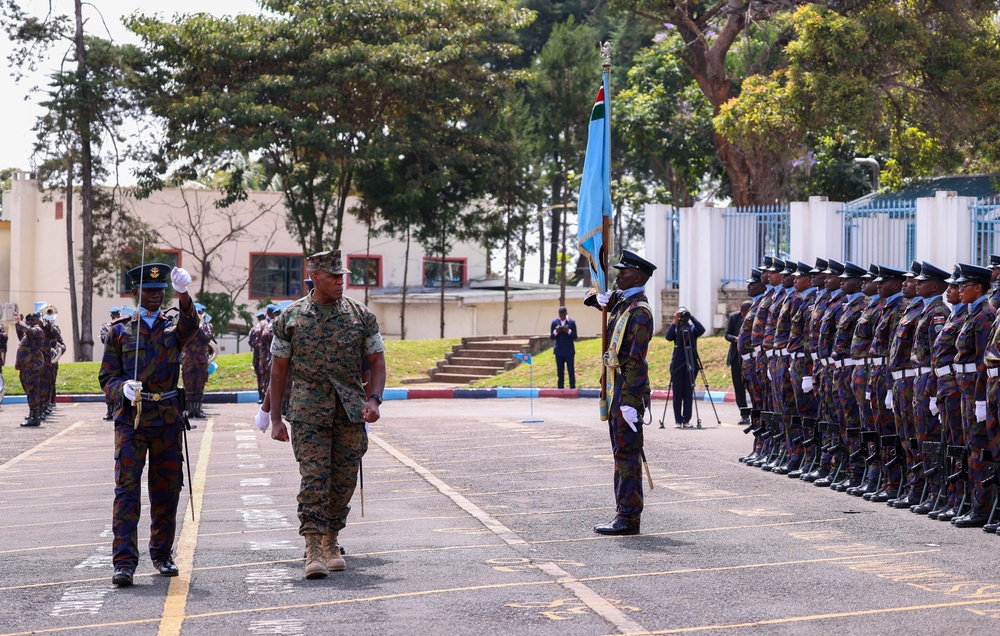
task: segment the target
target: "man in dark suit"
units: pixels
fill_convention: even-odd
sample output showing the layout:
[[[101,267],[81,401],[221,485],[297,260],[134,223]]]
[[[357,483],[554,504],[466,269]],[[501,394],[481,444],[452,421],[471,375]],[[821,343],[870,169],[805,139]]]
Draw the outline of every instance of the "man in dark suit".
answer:
[[[725,339],[730,342],[727,358],[727,364],[731,369],[734,391],[736,395],[736,401],[741,410],[747,407],[746,393],[743,381],[742,366],[742,360],[737,349],[737,341],[743,321],[752,304],[749,300],[743,302],[739,311],[730,313],[725,334]],[[744,416],[739,423],[743,425],[750,423]]]
[[[568,371],[570,389],[575,389],[575,370],[574,366],[575,348],[574,341],[578,338],[576,322],[567,316],[567,307],[563,306],[558,309],[559,318],[552,321],[550,329],[550,339],[555,341],[553,351],[556,359],[557,367],[558,389],[564,389],[564,371]]]
[[[670,366],[671,382],[676,428],[684,428],[690,426],[694,394],[695,377],[700,367],[697,352],[697,338],[707,332],[705,328],[687,309],[682,307],[675,313],[673,321],[666,333],[666,339],[675,343]]]

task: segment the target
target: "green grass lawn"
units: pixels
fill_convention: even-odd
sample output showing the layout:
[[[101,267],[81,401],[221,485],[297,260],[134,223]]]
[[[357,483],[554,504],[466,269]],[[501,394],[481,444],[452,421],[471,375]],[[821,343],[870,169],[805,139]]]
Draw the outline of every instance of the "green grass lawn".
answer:
[[[457,338],[429,340],[386,341],[387,373],[387,386],[400,386],[403,378],[421,377],[461,341]],[[256,390],[256,382],[253,374],[251,352],[219,355],[216,361],[219,367],[209,379],[206,391]],[[731,378],[725,362],[729,344],[721,337],[699,338],[699,350],[711,390],[731,390]],[[60,364],[56,391],[61,394],[100,393],[97,378],[100,362],[70,363]],[[590,339],[577,343],[575,362],[578,387],[598,387],[601,369],[600,339]],[[648,357],[650,379],[653,389],[665,389],[670,381],[669,364],[674,346],[662,337],[657,337],[651,342]],[[553,387],[557,386],[555,360],[550,349],[535,356],[531,370],[535,387]],[[509,386],[526,388],[529,384],[529,366],[522,364],[515,369],[475,384],[481,387]],[[3,371],[7,395],[24,394],[17,373],[12,366],[4,366]],[[704,390],[705,379],[699,374],[697,389]],[[8,354],[12,360],[16,351],[11,350]]]

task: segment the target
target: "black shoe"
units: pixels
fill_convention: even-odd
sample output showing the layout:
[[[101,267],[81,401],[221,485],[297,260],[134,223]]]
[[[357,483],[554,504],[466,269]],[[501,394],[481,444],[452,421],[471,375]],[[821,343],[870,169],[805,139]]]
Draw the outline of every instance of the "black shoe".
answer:
[[[832,478],[830,475],[814,480],[813,485],[817,487],[830,487],[834,483]]]
[[[132,585],[133,583],[134,568],[128,567],[120,567],[115,569],[112,579],[113,584],[120,587],[124,587]]]
[[[983,526],[983,531],[991,534],[995,534],[1000,527],[1000,521],[993,521],[993,522]]]
[[[874,503],[886,503],[897,498],[897,490],[890,488],[882,488],[870,497],[870,501]]]
[[[950,521],[957,516],[957,509],[954,507],[948,507],[948,508],[938,513],[934,518],[939,521]]]
[[[162,576],[173,577],[178,575],[179,571],[176,565],[170,556],[160,559],[153,559],[153,564]]]
[[[854,496],[862,497],[866,494],[875,492],[875,483],[869,481],[865,481],[855,488],[847,491],[849,495],[850,494]]]
[[[21,427],[37,427],[41,425],[41,419],[37,417],[30,417],[20,424]]]
[[[848,477],[841,481],[831,485],[831,490],[832,489],[838,492],[846,492],[849,488],[853,488],[859,485],[859,481]]]
[[[920,504],[910,507],[910,511],[916,514],[922,515],[926,515],[935,509],[935,504],[934,499],[930,498]]]
[[[983,527],[989,519],[989,514],[984,513],[971,512],[963,516],[952,519],[952,524],[959,528],[976,527]]]
[[[895,499],[891,504],[891,507],[898,509],[907,509],[920,504],[920,496],[915,489],[906,496]]]
[[[787,477],[794,479],[802,478],[804,471],[800,468],[788,472]]]
[[[744,426],[750,424],[750,422],[749,418],[744,417],[739,420],[738,424]]]
[[[199,407],[199,409],[195,411],[192,417],[199,419],[206,419],[207,417],[206,413],[202,410]]]
[[[828,476],[829,472],[818,469],[805,474],[800,477],[801,480],[809,482],[814,482],[818,479]]]
[[[610,522],[594,526],[594,532],[599,534],[608,535],[635,535],[640,533],[640,527],[638,522],[630,523],[621,517],[617,517]]]

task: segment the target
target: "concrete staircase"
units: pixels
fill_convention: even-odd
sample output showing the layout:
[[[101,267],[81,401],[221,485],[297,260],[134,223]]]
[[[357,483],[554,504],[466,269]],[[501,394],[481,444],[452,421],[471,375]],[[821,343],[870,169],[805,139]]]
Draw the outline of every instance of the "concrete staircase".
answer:
[[[461,345],[455,345],[452,352],[446,355],[445,361],[439,361],[436,368],[429,371],[433,383],[467,384],[477,380],[490,377],[510,369],[519,364],[513,357],[514,353],[532,352],[532,338],[525,336],[484,336],[463,338]]]

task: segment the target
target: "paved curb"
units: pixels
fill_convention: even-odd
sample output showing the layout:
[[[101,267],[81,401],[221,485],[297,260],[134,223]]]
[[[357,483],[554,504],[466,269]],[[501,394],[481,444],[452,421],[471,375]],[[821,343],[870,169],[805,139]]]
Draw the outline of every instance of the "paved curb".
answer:
[[[463,388],[386,388],[383,392],[384,400],[447,399],[541,398],[599,398],[600,390],[595,388],[571,389],[507,387],[487,388]],[[212,404],[227,403],[257,403],[258,395],[256,391],[240,391],[236,392],[205,392],[203,402]],[[89,403],[104,402],[105,398],[103,394],[73,394],[56,396],[56,403]],[[696,391],[694,397],[700,401],[723,402],[735,402],[735,392],[707,391]],[[3,405],[27,404],[26,395],[14,395],[4,397]],[[653,390],[652,400],[666,400],[671,392],[667,390]]]

